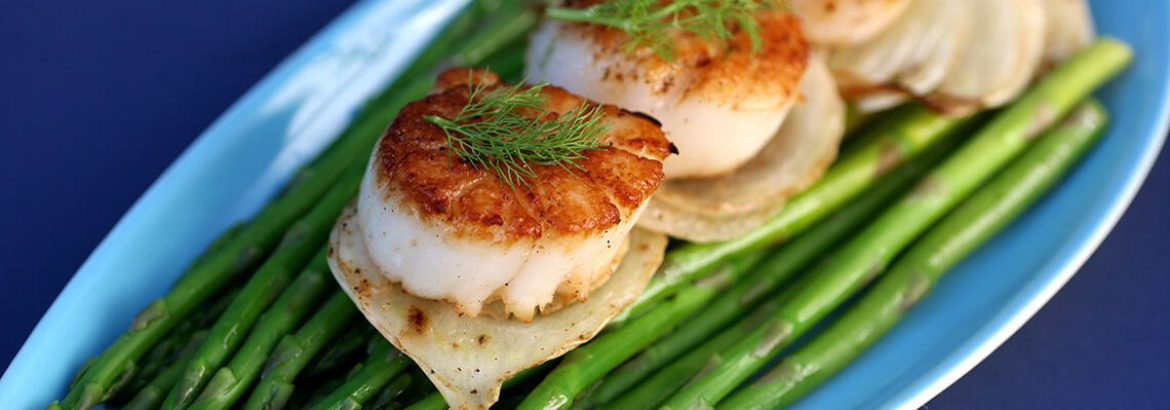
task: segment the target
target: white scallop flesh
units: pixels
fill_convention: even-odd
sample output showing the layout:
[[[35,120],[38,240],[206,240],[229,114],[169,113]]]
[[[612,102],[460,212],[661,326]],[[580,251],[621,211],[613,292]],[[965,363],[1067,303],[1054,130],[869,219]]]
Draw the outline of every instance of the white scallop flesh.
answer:
[[[750,161],[732,173],[712,178],[674,180],[665,182],[651,199],[649,206],[638,223],[639,227],[664,233],[673,237],[699,243],[734,239],[754,229],[780,210],[788,197],[806,188],[820,177],[836,157],[837,149],[845,132],[846,107],[838,92],[833,77],[820,55],[813,55],[801,81],[800,91],[803,98],[795,106],[776,136]]]
[[[648,114],[659,121],[666,136],[678,149],[678,153],[663,164],[666,179],[721,175],[732,171],[752,158],[777,131],[795,100],[794,96],[778,96],[768,99],[747,99],[736,101],[718,101],[686,93],[686,83],[693,81],[690,71],[679,65],[649,72],[624,51],[605,52],[592,37],[580,30],[567,29],[569,25],[546,19],[530,39],[526,68],[529,83],[548,82],[594,101],[605,103]],[[613,73],[630,73],[622,80],[615,80]],[[632,76],[641,80],[630,80]]]
[[[399,197],[387,193],[377,185],[374,170],[367,170],[357,201],[357,221],[372,260],[384,276],[401,284],[406,291],[415,296],[451,302],[460,313],[478,316],[485,304],[498,299],[504,304],[504,311],[522,321],[531,321],[535,312],[553,302],[558,288],[583,283],[592,284],[604,279],[612,268],[610,261],[620,258],[624,239],[645,207],[641,206],[614,226],[586,237],[574,236],[488,241],[472,236],[452,235],[452,228],[444,223],[420,217],[411,205],[401,203]],[[588,285],[575,296],[583,301],[588,295]]]

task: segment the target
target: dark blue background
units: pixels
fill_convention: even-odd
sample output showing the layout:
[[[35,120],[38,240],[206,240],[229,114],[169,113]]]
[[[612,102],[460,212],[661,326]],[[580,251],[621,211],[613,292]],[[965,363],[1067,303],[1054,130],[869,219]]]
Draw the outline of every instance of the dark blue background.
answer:
[[[5,368],[31,329],[78,266],[129,206],[163,170],[209,123],[281,60],[352,2],[340,0],[265,0],[208,2],[55,0],[29,1],[0,1],[0,330],[0,368]],[[1170,212],[1170,167],[1164,154],[1124,219],[1080,272],[1040,313],[991,357],[928,405],[933,408],[1166,408],[1170,403]]]

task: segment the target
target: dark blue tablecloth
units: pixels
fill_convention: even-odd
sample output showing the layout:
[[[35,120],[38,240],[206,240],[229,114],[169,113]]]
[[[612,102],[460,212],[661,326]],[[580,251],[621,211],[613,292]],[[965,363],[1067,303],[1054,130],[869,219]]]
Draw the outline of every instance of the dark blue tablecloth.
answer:
[[[0,368],[5,368],[29,332],[74,271],[128,207],[197,134],[272,67],[351,3],[343,0],[266,0],[199,2],[56,0],[28,1],[0,1],[0,326]],[[1027,325],[991,357],[928,405],[933,408],[1167,408],[1170,404],[1170,202],[1170,165],[1163,157],[1117,228],[1069,285]]]

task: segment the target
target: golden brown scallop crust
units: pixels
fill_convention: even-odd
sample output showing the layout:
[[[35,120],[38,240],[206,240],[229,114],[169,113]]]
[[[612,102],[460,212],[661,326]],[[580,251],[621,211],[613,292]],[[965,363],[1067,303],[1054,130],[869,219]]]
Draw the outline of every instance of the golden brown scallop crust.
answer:
[[[751,37],[738,28],[736,36],[724,47],[687,32],[679,32],[674,35],[673,60],[667,61],[645,46],[630,55],[623,50],[629,38],[623,30],[595,25],[577,23],[568,26],[589,37],[599,45],[594,59],[600,61],[604,56],[625,53],[635,64],[608,67],[604,80],[645,82],[660,94],[672,93],[675,87],[686,87],[680,94],[680,99],[693,98],[734,105],[749,100],[748,104],[766,101],[779,105],[786,104],[797,91],[802,76],[807,66],[810,49],[803,35],[799,18],[790,13],[781,11],[764,11],[756,15],[761,40],[760,49],[753,51]],[[604,0],[569,0],[565,7],[584,8]]]
[[[553,165],[534,165],[535,177],[528,180],[529,184],[510,187],[500,181],[494,172],[480,168],[449,154],[445,136],[441,129],[423,118],[426,114],[452,118],[469,100],[469,82],[481,82],[491,88],[506,86],[497,75],[485,70],[450,69],[440,75],[432,94],[403,108],[377,146],[372,166],[378,185],[387,199],[416,209],[419,217],[429,222],[445,224],[453,233],[499,239],[539,238],[546,234],[589,234],[613,227],[639,207],[657,188],[663,177],[662,162],[672,149],[657,123],[644,115],[626,111],[610,105],[602,105],[601,112],[606,119],[607,130],[602,136],[603,148],[585,152],[585,158],[576,162],[581,168],[571,170]],[[563,113],[583,104],[593,104],[558,87],[546,86],[542,92],[552,112]]]

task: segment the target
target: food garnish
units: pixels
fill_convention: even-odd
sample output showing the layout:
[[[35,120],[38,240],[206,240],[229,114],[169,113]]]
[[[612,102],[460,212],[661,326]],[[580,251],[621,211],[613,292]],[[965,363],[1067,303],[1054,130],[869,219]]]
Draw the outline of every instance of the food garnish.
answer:
[[[563,167],[581,168],[577,161],[584,158],[584,151],[597,149],[605,129],[599,106],[582,104],[565,113],[555,113],[546,106],[542,92],[547,83],[528,86],[518,84],[510,86],[490,88],[486,82],[468,81],[469,103],[451,118],[428,114],[425,119],[441,128],[452,153],[459,158],[476,166],[492,170],[505,183],[513,187],[518,183],[528,185],[527,179],[536,176],[533,165],[555,165]]]
[[[80,370],[65,399],[50,408],[85,409],[101,403],[129,408],[349,408],[353,407],[486,408],[504,396],[520,408],[775,407],[798,399],[838,371],[906,314],[951,267],[1008,223],[1049,187],[1089,148],[1106,120],[1101,107],[1085,98],[1127,65],[1132,53],[1124,43],[1096,40],[1084,0],[993,0],[953,3],[936,0],[793,0],[789,10],[771,1],[580,0],[549,9],[526,51],[520,45],[535,23],[537,11],[527,3],[476,1],[355,121],[334,146],[303,168],[287,189],[250,222],[224,234],[167,294],[142,311],[126,334]],[[910,100],[911,104],[876,115],[834,161],[844,125],[844,100],[863,112]],[[503,67],[503,78],[522,78],[521,55],[533,85],[509,85],[487,69],[450,69],[433,78],[442,62]],[[803,335],[811,340],[751,386],[742,384]],[[667,250],[667,236],[633,226],[647,211],[669,216],[643,224],[682,240]],[[859,302],[819,334],[808,334],[851,297]],[[983,44],[972,44],[973,26],[989,32]],[[1006,104],[994,117],[973,112]]]
[[[673,34],[678,31],[689,33],[716,44],[728,45],[738,32],[744,33],[750,38],[752,52],[758,51],[762,43],[759,24],[755,20],[756,13],[778,7],[775,0],[682,0],[666,2],[658,0],[620,0],[622,1],[580,2],[593,4],[583,7],[554,7],[545,11],[548,17],[566,22],[585,23],[614,28],[625,32],[629,37],[624,47],[625,51],[632,52],[641,47],[647,47],[666,60],[674,60],[676,53]]]

